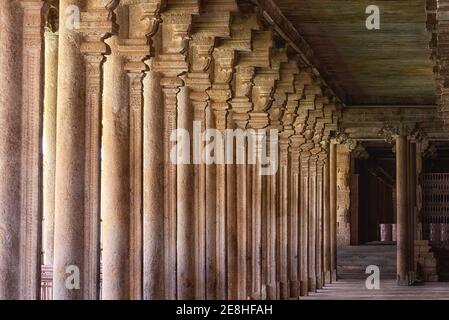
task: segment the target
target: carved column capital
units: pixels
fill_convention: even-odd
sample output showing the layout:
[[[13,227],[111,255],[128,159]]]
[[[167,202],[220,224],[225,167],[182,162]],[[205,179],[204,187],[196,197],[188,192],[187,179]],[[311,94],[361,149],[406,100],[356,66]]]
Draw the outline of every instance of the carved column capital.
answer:
[[[414,124],[412,125],[408,123],[395,123],[393,124],[387,124],[380,130],[380,134],[388,143],[393,144],[398,136],[409,136],[415,126]]]

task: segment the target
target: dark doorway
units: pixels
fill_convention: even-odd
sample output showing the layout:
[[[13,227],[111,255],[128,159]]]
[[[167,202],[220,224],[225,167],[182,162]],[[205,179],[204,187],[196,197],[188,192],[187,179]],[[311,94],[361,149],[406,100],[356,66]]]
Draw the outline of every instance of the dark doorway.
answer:
[[[353,159],[354,163],[353,181],[357,181],[357,190],[353,190],[358,194],[357,212],[352,213],[357,215],[358,219],[357,228],[357,234],[358,244],[377,243],[383,240],[384,243],[392,242],[394,234],[395,214],[394,196],[395,184],[395,156],[392,150],[392,146],[384,142],[376,141],[374,142],[364,142],[363,145],[369,156],[367,159]],[[381,237],[381,227],[383,231],[389,228],[391,236]]]

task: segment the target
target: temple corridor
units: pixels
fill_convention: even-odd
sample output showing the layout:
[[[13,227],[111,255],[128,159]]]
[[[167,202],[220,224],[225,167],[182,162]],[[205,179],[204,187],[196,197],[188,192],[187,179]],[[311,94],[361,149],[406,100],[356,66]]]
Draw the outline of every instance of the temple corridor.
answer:
[[[328,299],[449,299],[449,0],[336,1],[332,0],[0,0],[0,143],[0,300],[281,300]]]

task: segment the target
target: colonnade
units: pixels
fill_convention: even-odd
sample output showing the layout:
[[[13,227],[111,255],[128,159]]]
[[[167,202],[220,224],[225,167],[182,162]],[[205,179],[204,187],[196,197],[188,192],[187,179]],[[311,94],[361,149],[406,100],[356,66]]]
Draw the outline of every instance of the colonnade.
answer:
[[[336,280],[337,213],[337,132],[342,105],[303,52],[267,16],[257,2],[228,0],[142,0],[136,1],[82,0],[15,0],[0,2],[0,13],[2,22],[0,62],[3,79],[0,95],[0,173],[4,179],[0,191],[0,298],[39,299],[40,264],[53,265],[53,299],[162,299],[288,299],[306,295]],[[404,168],[404,140],[397,139],[398,162]],[[276,160],[274,170],[267,175],[263,153]],[[218,140],[231,130],[234,146],[230,149]],[[398,182],[398,210],[402,210],[404,185]],[[77,276],[80,287],[67,286],[67,280]],[[408,241],[399,227],[398,234],[401,244]],[[190,133],[188,142],[178,134]],[[405,258],[397,255],[402,269]]]
[[[2,172],[8,183],[3,184],[1,227],[2,244],[0,298],[38,298],[40,263],[53,266],[53,295],[55,299],[96,299],[100,297],[100,268],[102,299],[259,299],[294,298],[321,287],[335,275],[335,203],[334,169],[330,136],[337,126],[339,104],[318,74],[261,15],[261,9],[249,2],[211,1],[200,5],[199,1],[66,1],[28,1],[2,2],[2,21],[11,20],[2,32],[2,44],[12,49],[1,51],[2,74],[12,80],[2,84],[2,118],[5,122],[2,142]],[[239,129],[246,135],[244,163],[237,162],[237,152],[230,163],[212,162],[173,163],[169,157],[172,150],[182,151],[172,133],[176,129],[185,129],[194,135],[194,126],[204,129],[216,129],[224,136],[227,129]],[[251,161],[250,133],[256,135],[256,156],[270,145],[277,146],[270,154],[278,160],[271,175],[263,175],[261,157]],[[79,271],[80,288],[67,288],[70,265]],[[211,145],[200,137],[190,150],[201,155]],[[217,145],[213,152],[216,159],[225,153],[225,146]],[[72,29],[67,23],[68,16],[74,19]],[[39,239],[43,227],[44,240]]]

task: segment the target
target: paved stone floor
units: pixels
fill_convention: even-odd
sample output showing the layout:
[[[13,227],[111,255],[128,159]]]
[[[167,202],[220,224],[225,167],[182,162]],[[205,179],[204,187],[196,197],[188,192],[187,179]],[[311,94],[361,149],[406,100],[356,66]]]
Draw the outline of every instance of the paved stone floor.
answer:
[[[312,293],[307,297],[300,298],[306,300],[386,300],[404,300],[411,299],[434,300],[449,300],[449,282],[444,282],[428,283],[407,287],[403,287],[397,286],[395,280],[381,280],[380,289],[378,290],[370,290],[366,289],[364,280],[352,280],[345,279],[329,285],[315,293]]]

